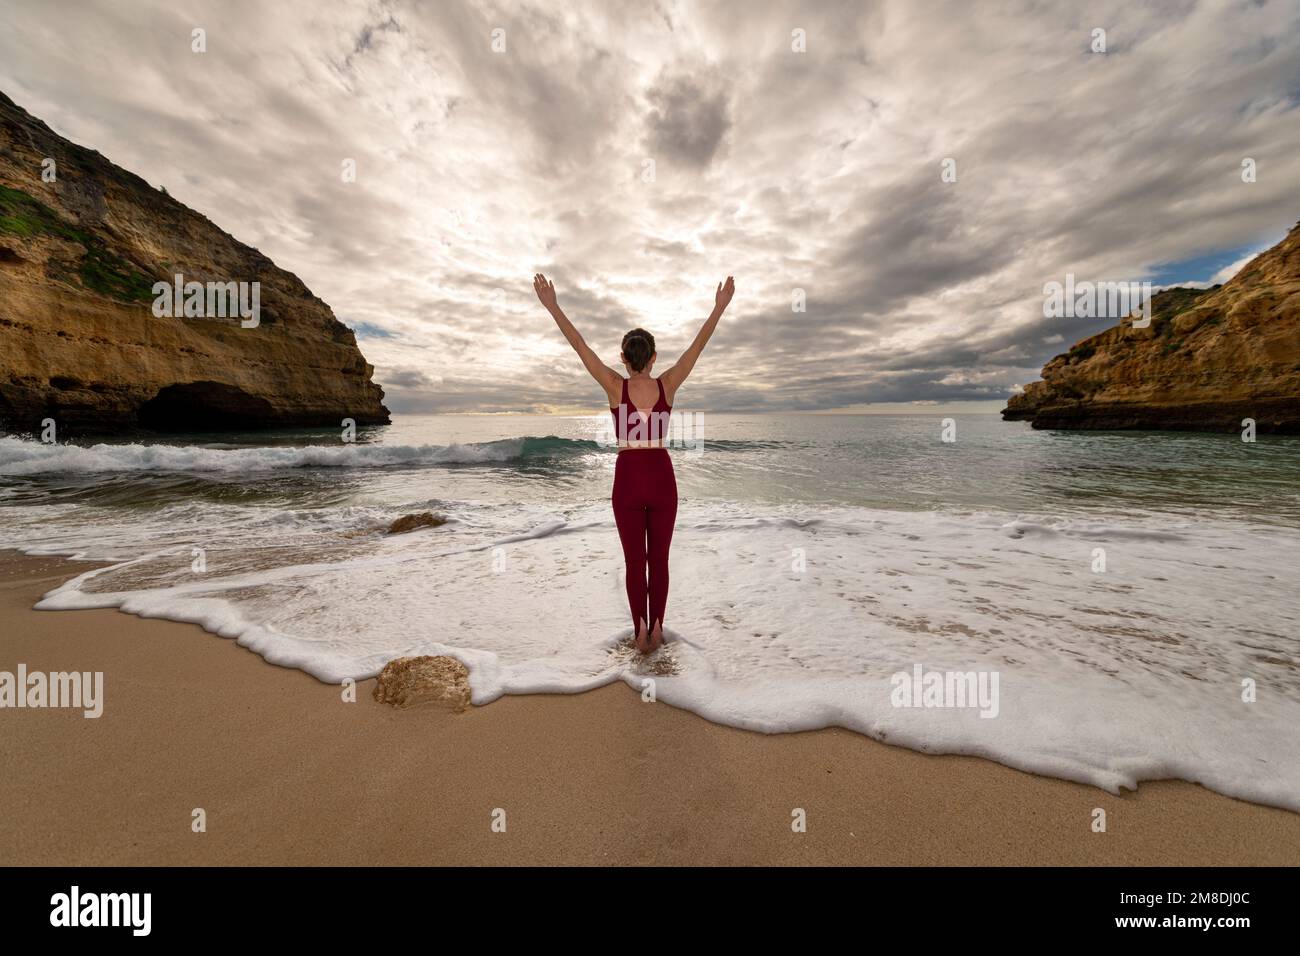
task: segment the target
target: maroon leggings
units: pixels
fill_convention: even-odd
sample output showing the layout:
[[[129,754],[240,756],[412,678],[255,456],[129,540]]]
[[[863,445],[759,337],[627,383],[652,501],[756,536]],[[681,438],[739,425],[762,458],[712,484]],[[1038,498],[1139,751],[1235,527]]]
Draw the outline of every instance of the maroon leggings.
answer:
[[[669,552],[677,508],[677,491],[670,453],[665,449],[637,449],[618,452],[612,496],[613,511],[624,554],[626,567],[625,580],[634,633],[642,620],[650,630],[663,620],[669,584]]]

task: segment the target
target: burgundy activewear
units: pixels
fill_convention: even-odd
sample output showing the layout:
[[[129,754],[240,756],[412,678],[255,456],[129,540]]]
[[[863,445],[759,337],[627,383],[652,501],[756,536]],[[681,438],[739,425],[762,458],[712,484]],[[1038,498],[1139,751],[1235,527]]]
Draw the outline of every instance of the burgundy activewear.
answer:
[[[671,458],[666,448],[656,446],[667,438],[671,407],[667,402],[662,383],[658,379],[659,397],[647,415],[632,405],[628,392],[628,382],[624,378],[619,408],[611,408],[620,445],[617,457],[612,495],[613,511],[625,558],[625,580],[634,633],[643,620],[649,630],[663,620],[669,584],[669,552],[677,508],[677,491]]]

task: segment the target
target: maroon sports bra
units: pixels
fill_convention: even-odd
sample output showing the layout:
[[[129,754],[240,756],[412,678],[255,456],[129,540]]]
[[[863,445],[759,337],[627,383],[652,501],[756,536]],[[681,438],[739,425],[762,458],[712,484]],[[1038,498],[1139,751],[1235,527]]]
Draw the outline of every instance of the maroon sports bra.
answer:
[[[611,409],[619,448],[662,448],[668,436],[671,408],[667,400],[662,381],[656,378],[659,394],[654,406],[646,414],[632,404],[628,391],[628,381],[625,377],[622,384],[620,405]]]

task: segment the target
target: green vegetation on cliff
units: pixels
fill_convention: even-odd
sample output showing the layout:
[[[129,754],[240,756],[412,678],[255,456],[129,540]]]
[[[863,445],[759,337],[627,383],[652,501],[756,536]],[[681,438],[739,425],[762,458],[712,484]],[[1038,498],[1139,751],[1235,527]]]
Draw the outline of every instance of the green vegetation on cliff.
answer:
[[[85,287],[102,295],[125,302],[149,302],[153,300],[152,289],[153,281],[121,257],[112,253],[101,239],[61,219],[52,209],[21,190],[0,186],[0,232],[24,238],[51,236],[80,244],[84,250],[75,271]]]

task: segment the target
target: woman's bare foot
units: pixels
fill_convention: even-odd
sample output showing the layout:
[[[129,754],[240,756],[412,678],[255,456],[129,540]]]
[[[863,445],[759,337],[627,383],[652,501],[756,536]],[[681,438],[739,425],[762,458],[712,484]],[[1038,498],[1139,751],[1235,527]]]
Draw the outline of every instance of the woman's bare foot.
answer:
[[[648,655],[652,650],[650,633],[647,629],[644,620],[639,622],[637,631],[634,640],[634,645],[637,651],[643,655]]]
[[[649,652],[652,653],[657,650],[663,645],[664,641],[663,631],[661,622],[656,622],[655,627],[650,631],[649,638]]]

